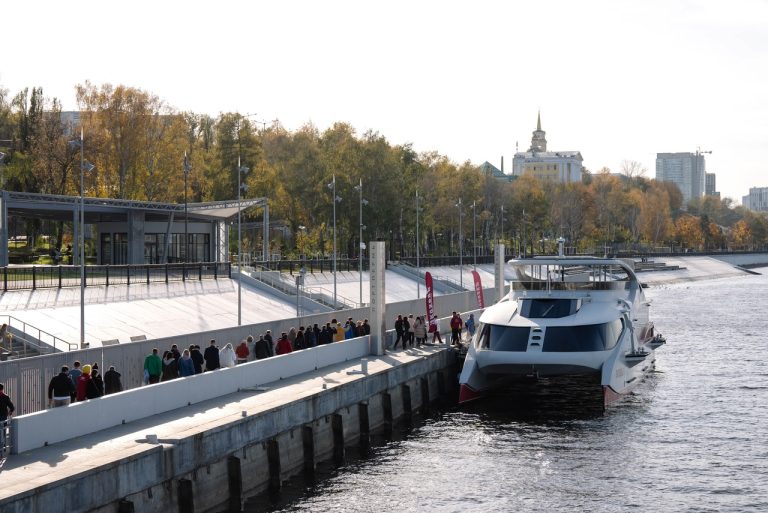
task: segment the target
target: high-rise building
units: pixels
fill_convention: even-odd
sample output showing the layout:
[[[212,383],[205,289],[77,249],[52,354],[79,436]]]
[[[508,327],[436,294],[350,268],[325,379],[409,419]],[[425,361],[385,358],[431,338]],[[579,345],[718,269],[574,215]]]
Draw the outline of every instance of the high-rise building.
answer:
[[[742,204],[744,207],[755,211],[768,212],[768,187],[753,187],[749,189],[749,195],[742,197]]]
[[[719,197],[720,193],[717,191],[716,184],[716,177],[715,173],[705,173],[705,195]]]
[[[547,144],[545,133],[541,128],[540,112],[537,121],[537,128],[533,133],[530,147],[527,152],[516,152],[513,159],[513,175],[517,177],[524,175],[531,175],[540,179],[555,181],[562,183],[580,182],[582,178],[583,159],[579,151],[547,151]]]
[[[691,199],[703,196],[705,192],[705,171],[706,167],[704,154],[699,153],[682,152],[678,153],[657,153],[656,166],[656,179],[660,181],[666,181],[675,183],[683,194],[684,207]]]

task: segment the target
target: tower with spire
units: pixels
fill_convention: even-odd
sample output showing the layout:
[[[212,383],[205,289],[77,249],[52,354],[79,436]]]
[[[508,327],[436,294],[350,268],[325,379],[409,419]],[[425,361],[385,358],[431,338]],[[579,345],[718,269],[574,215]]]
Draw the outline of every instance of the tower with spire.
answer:
[[[537,118],[537,129],[533,133],[531,142],[531,146],[528,151],[533,152],[547,152],[547,142],[545,136],[545,132],[541,128],[540,110]]]
[[[513,176],[518,177],[525,175],[530,175],[539,179],[562,183],[581,182],[583,167],[583,159],[579,151],[548,151],[545,131],[541,127],[541,118],[539,110],[537,118],[537,126],[532,136],[530,148],[524,152],[516,151],[513,160]]]

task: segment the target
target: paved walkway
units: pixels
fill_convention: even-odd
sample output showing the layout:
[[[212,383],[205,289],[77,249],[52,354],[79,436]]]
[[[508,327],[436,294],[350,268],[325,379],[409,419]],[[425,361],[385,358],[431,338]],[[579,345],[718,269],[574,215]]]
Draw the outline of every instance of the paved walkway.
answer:
[[[364,375],[346,373],[361,368],[360,360],[351,360],[302,375],[264,385],[266,392],[242,391],[145,419],[39,449],[8,457],[1,472],[0,499],[8,497],[65,479],[100,466],[151,450],[154,446],[144,442],[147,434],[155,434],[162,443],[173,444],[174,440],[191,436],[231,422],[242,417],[242,411],[255,415],[322,391],[324,386],[331,388],[362,379]],[[428,346],[420,348],[388,353],[381,357],[368,357],[368,375],[376,374],[442,350],[447,346]],[[98,400],[110,400],[106,397]]]

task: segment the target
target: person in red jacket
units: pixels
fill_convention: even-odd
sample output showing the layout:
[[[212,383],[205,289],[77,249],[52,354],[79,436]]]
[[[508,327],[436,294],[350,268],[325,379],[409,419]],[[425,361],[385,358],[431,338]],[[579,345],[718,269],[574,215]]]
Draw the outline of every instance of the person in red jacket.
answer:
[[[291,343],[288,338],[287,333],[283,332],[281,336],[276,345],[276,354],[278,355],[285,354],[289,353],[293,351]]]
[[[235,350],[237,361],[236,363],[239,364],[245,363],[247,362],[250,351],[248,347],[248,343],[252,342],[253,338],[249,335],[248,340],[249,341],[243,340],[241,342]]]
[[[76,401],[83,401],[87,399],[87,394],[88,384],[91,380],[91,365],[83,365],[82,368],[82,374],[77,378],[76,395]]]

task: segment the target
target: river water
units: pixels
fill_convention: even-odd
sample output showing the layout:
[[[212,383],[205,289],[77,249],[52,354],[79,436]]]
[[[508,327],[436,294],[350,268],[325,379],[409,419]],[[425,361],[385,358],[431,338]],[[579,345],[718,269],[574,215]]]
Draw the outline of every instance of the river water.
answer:
[[[516,408],[498,399],[467,408],[450,407],[397,429],[390,437],[377,439],[367,454],[350,457],[342,467],[323,466],[313,482],[297,477],[278,496],[262,496],[249,502],[246,511],[418,512],[767,512],[768,507],[768,275],[676,284],[647,289],[657,329],[667,337],[668,344],[657,351],[657,370],[633,394],[603,414],[586,414],[560,407],[547,411]]]

